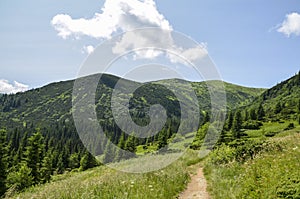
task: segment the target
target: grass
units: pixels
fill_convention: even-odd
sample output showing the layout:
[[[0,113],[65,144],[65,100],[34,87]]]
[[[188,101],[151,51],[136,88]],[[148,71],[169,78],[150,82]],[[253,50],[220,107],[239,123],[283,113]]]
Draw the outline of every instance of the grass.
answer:
[[[12,192],[8,198],[16,198],[25,199],[29,198],[36,199],[56,199],[58,198],[63,199],[90,198],[88,199],[98,198],[105,199],[122,198],[139,199],[137,198],[150,199],[167,199],[175,198],[182,192],[189,181],[190,165],[198,163],[199,161],[197,152],[193,151],[188,151],[187,153],[175,162],[164,169],[142,174],[127,173],[119,171],[103,166],[92,169],[84,172],[74,173],[71,172],[63,175],[57,176],[50,183],[30,188],[21,193],[17,194]],[[140,160],[139,165],[142,161],[139,159],[134,159],[123,162],[119,165],[120,169],[127,165],[133,164],[136,165],[136,161]]]
[[[276,123],[272,122],[267,122],[262,124],[264,125],[258,130],[248,130],[244,132],[251,138],[256,138],[263,137],[267,134],[270,133],[274,133],[274,135],[280,135],[280,133],[285,132],[287,132],[283,129],[287,128],[288,124],[291,123],[297,124],[297,122],[292,120],[290,121],[282,121],[281,123],[277,122]],[[300,126],[298,126],[297,125],[296,130],[300,130]]]
[[[229,159],[232,161],[225,161],[222,163],[214,163],[211,161],[212,155],[206,160],[204,172],[208,180],[209,191],[213,197],[218,199],[235,198],[239,199],[242,198],[262,198],[266,199],[281,198],[300,198],[300,177],[299,173],[300,163],[300,129],[299,126],[292,130],[280,132],[274,137],[268,140],[269,145],[264,145],[265,147],[262,152],[258,152],[253,159],[250,158],[243,162],[233,159]],[[213,152],[221,160],[225,159],[234,153],[233,149],[223,146],[219,153]],[[278,129],[279,126],[265,125],[265,129],[271,130]]]
[[[194,172],[200,163],[205,165],[204,171],[208,181],[208,190],[213,198],[283,198],[300,198],[300,178],[299,174],[300,162],[300,126],[288,131],[283,131],[291,121],[283,123],[265,123],[261,130],[251,131],[245,131],[253,142],[244,149],[237,150],[228,146],[223,145],[221,149],[213,152],[203,161],[199,159],[197,151],[188,150],[184,155],[170,165],[163,169],[159,170],[155,169],[168,161],[168,157],[171,161],[179,155],[177,153],[153,156],[151,154],[137,158],[109,165],[110,167],[102,166],[83,172],[71,172],[61,175],[54,176],[50,183],[30,188],[21,193],[15,193],[12,188],[6,198],[33,199],[46,199],[63,198],[61,199],[92,198],[111,199],[116,198],[127,199],[125,198],[136,199],[140,198],[151,199],[169,199],[176,198],[185,188],[190,179],[190,173]],[[140,167],[145,165],[151,170],[155,170],[151,172],[143,174],[139,173],[126,173],[121,170],[139,171]],[[180,149],[179,145],[186,142],[193,134],[191,133],[171,146],[175,149]],[[275,137],[261,139],[265,132],[276,131]],[[153,151],[149,146],[146,150],[142,147],[137,149],[141,155]],[[254,156],[241,155],[237,156],[237,152],[247,153],[253,146]],[[116,170],[109,167],[117,168]]]

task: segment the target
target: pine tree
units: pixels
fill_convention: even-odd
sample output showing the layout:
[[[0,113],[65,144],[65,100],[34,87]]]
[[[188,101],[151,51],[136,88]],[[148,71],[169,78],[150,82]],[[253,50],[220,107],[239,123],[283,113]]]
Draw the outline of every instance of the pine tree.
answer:
[[[92,154],[87,151],[86,151],[84,155],[81,159],[80,164],[80,169],[78,170],[82,171],[86,170],[90,168],[92,168],[98,165],[98,164],[95,158]]]
[[[244,121],[248,121],[249,119],[249,114],[247,110],[245,110],[245,114]]]
[[[28,145],[26,148],[25,155],[24,153],[25,158],[26,159],[24,159],[27,164],[27,166],[31,169],[31,173],[33,178],[33,183],[35,184],[39,184],[37,183],[41,182],[41,176],[40,171],[42,163],[43,157],[43,151],[44,147],[43,140],[44,139],[41,133],[39,132],[38,132],[34,134],[28,139]]]
[[[158,147],[159,149],[162,148],[168,144],[167,141],[166,133],[167,132],[163,131],[159,133],[158,142]]]
[[[124,155],[124,158],[131,158],[135,157],[136,147],[136,138],[135,140],[134,134],[129,136],[128,135],[127,141],[126,139],[124,150],[127,151]]]
[[[122,149],[126,148],[125,147],[125,134],[123,131],[118,142],[118,147]]]
[[[134,134],[132,135],[130,135],[126,141],[125,146],[125,148],[124,149],[130,152],[135,153],[136,151],[136,147]]]
[[[277,114],[281,112],[282,108],[281,104],[282,103],[278,102],[275,107],[274,113]]]
[[[257,119],[260,121],[262,121],[265,115],[265,112],[262,104],[260,104],[258,109],[257,112]]]
[[[227,124],[226,126],[229,131],[232,127],[234,116],[232,111],[230,111],[228,115]]]
[[[21,140],[20,145],[18,148],[17,155],[17,162],[21,162],[23,158],[24,152],[26,149],[28,137],[28,132],[26,131],[23,136]]]
[[[241,134],[240,134],[242,126],[242,118],[241,113],[238,109],[235,114],[233,123],[232,128],[233,137],[236,138],[240,138]]]
[[[59,154],[58,157],[56,168],[56,172],[59,174],[63,174],[65,170],[63,156],[63,154]]]
[[[8,151],[7,153],[7,148],[6,131],[4,130],[0,130],[0,196],[4,194],[6,190],[7,171],[7,166],[8,164],[7,159]]]
[[[32,169],[28,167],[26,162],[22,162],[21,164],[20,162],[19,168],[17,171],[13,171],[9,173],[7,179],[7,183],[9,187],[16,186],[17,190],[21,190],[30,186],[33,184],[33,176],[31,175],[32,171]]]
[[[257,115],[255,109],[251,109],[250,112],[250,119],[253,120],[257,120]]]
[[[80,166],[80,162],[79,155],[78,153],[74,153],[70,156],[69,161],[69,168],[73,169],[81,167]]]
[[[300,99],[298,99],[297,111],[300,115]],[[300,72],[299,75],[300,77]]]
[[[50,152],[48,152],[45,156],[42,162],[42,163],[41,167],[42,166],[40,170],[41,174],[41,179],[42,183],[45,183],[50,181],[52,173],[52,156]]]

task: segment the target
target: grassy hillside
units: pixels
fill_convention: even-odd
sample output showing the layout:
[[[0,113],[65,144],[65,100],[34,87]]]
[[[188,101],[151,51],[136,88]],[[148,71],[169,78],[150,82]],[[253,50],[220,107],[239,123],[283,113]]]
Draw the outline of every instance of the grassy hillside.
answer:
[[[205,163],[205,170],[209,183],[209,189],[213,198],[276,198],[300,198],[300,174],[299,176],[300,157],[300,73],[273,87],[265,91],[251,103],[245,106],[239,107],[233,114],[229,114],[225,127],[222,134],[222,138],[219,144],[209,156]]]
[[[300,113],[300,72],[292,77],[288,79],[265,91],[251,103],[251,106],[247,108],[249,110],[258,108],[261,103],[265,110],[266,114],[266,118],[267,118],[273,121],[277,121],[281,119],[296,119],[298,111]]]
[[[209,182],[209,190],[213,197],[217,199],[248,198],[271,198],[300,198],[300,178],[299,173],[300,161],[300,126],[299,126],[293,130],[287,131],[283,131],[274,137],[267,140],[261,138],[251,142],[242,147],[237,148],[233,148],[224,145],[215,150],[206,161],[206,165],[205,170],[207,178]]]
[[[25,92],[12,95],[6,95],[0,96],[0,115],[1,121],[0,125],[3,127],[9,127],[22,126],[28,123],[34,123],[35,126],[41,125],[41,126],[51,124],[71,118],[72,94],[74,81],[53,83],[46,86]],[[227,98],[228,108],[234,108],[250,101],[259,96],[265,89],[248,88],[226,83],[225,84]],[[97,95],[96,103],[99,108],[98,112],[108,112],[110,107],[110,98],[114,87],[119,78],[111,75],[103,75],[98,87],[96,97]],[[144,107],[153,102],[158,102],[164,105],[168,105],[170,110],[174,110],[177,104],[172,101],[170,95],[166,90],[153,93],[153,87],[149,86],[145,86],[137,93],[136,103],[139,104],[144,103]],[[206,111],[210,105],[210,99],[206,84],[203,82],[194,82],[192,85],[199,100],[199,106]],[[137,84],[137,83],[129,81],[125,81],[124,88]],[[184,81],[177,81],[182,83],[182,88],[184,93]],[[166,91],[165,98],[159,97],[164,94],[162,93]],[[164,80],[164,82],[171,82],[177,80]],[[215,82],[216,88],[221,82]],[[141,98],[147,96],[147,101]]]
[[[42,185],[30,188],[20,194],[16,194],[12,187],[8,192],[7,198],[16,198],[25,199],[29,198],[36,199],[51,199],[62,198],[66,199],[97,198],[101,199],[122,198],[138,199],[142,198],[149,199],[169,199],[176,198],[184,189],[189,180],[189,173],[194,171],[189,168],[189,165],[198,161],[197,152],[193,151],[189,151],[187,154],[166,168],[146,174],[131,174],[118,171],[102,166],[83,172],[72,172],[57,176],[54,176],[52,182]],[[120,167],[132,165],[136,166],[137,161],[145,161],[145,159],[141,160],[137,159],[119,163]],[[162,158],[167,158],[168,155],[162,155]]]

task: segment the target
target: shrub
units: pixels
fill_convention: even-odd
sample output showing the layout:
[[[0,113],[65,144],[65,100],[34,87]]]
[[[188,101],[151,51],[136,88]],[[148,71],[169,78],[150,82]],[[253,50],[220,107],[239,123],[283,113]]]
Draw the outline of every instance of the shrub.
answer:
[[[220,146],[210,154],[209,159],[209,163],[211,163],[217,165],[227,164],[234,161],[242,163],[248,160],[249,159],[253,159],[258,155],[263,152],[272,151],[282,151],[282,148],[280,144],[277,144],[273,142],[261,140],[250,140],[248,141],[239,143],[239,144],[234,147],[223,144]]]
[[[290,130],[295,128],[295,127],[294,123],[289,123],[289,125],[283,130]]]
[[[30,186],[33,184],[33,178],[31,174],[31,170],[27,165],[26,163],[21,163],[20,168],[16,171],[14,171],[8,174],[7,181],[8,187],[12,187],[12,186],[16,187],[17,190],[21,190]]]
[[[243,128],[246,129],[256,130],[260,129],[260,128],[263,124],[261,122],[252,120],[250,120],[243,123]]]
[[[300,178],[298,174],[298,176],[294,175],[282,180],[278,188],[277,187],[277,192],[276,194],[278,198],[300,198]]]
[[[233,161],[234,161],[236,155],[236,151],[235,149],[224,144],[221,145],[221,146],[216,149],[210,154],[208,162],[212,164],[218,165],[221,164],[227,164]]]
[[[276,132],[271,131],[264,134],[266,135],[264,136],[268,137],[272,137],[276,135],[278,133]]]

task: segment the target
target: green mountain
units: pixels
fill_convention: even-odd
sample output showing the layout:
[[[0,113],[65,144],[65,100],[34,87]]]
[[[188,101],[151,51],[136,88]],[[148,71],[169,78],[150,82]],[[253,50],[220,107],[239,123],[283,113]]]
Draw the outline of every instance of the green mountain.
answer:
[[[288,79],[278,84],[270,89],[264,91],[260,96],[255,99],[247,109],[247,110],[251,111],[251,109],[258,109],[261,104],[264,109],[266,119],[273,121],[277,121],[281,119],[296,119],[298,113],[300,113],[300,71],[299,73]]]
[[[10,128],[32,124],[35,126],[43,126],[52,125],[60,121],[71,120],[72,96],[74,81],[64,81],[50,84],[41,88],[34,89],[23,93],[19,93],[12,95],[4,95],[0,96],[0,117],[1,119],[0,126]],[[174,109],[174,106],[179,105],[171,98],[172,93],[166,91],[166,89],[155,89],[153,85],[155,82],[146,85],[136,93],[137,97],[133,100],[138,104],[144,103],[144,106],[148,106],[151,103],[159,103],[168,107],[166,108],[174,113],[171,114],[176,114],[174,110],[178,110],[178,107]],[[224,82],[226,90],[227,100],[227,107],[231,109],[250,102],[257,97],[264,91],[264,89],[250,88],[235,85]],[[109,112],[111,95],[114,87],[120,78],[110,75],[103,75],[98,85],[96,96],[96,102],[97,108],[100,118],[107,117],[106,113]],[[205,82],[193,82],[192,85],[198,98],[200,109],[206,111],[210,108],[210,96]],[[128,81],[124,81],[126,85],[123,85],[125,89],[139,83]],[[184,81],[174,80],[163,80],[167,82],[177,81],[184,89]],[[222,82],[215,82],[217,88]],[[147,101],[145,101],[145,97],[147,97]]]
[[[192,149],[199,149],[202,145],[209,146],[203,143],[210,121],[210,111],[211,107],[219,104],[211,104],[210,95],[221,97],[224,93],[223,87],[224,85],[227,100],[226,109],[230,110],[218,144],[211,149],[216,150],[220,147],[227,147],[226,150],[239,160],[247,155],[254,157],[252,148],[260,150],[260,141],[272,136],[278,135],[286,130],[299,128],[295,120],[299,117],[300,109],[299,93],[300,73],[270,89],[248,88],[218,81],[202,82],[187,82],[183,80],[173,79],[145,83],[141,83],[122,79],[111,75],[102,75],[99,74],[81,78],[75,90],[79,92],[74,94],[74,81],[59,82],[25,92],[11,95],[0,95],[0,128],[0,139],[1,163],[0,174],[4,173],[5,182],[0,185],[0,196],[10,187],[16,187],[16,190],[21,190],[32,185],[48,182],[51,176],[69,171],[85,170],[94,167],[98,164],[94,157],[87,151],[77,133],[73,119],[72,109],[81,113],[83,118],[87,118],[87,122],[83,120],[80,128],[85,132],[93,132],[94,128],[90,121],[96,121],[85,114],[85,110],[96,110],[97,122],[99,122],[109,140],[131,154],[129,158],[139,156],[139,158],[128,160],[133,162],[152,156],[141,156],[144,154],[156,152],[168,145],[168,151],[159,151],[162,158],[169,152],[173,154],[181,150],[180,146],[186,144],[196,136],[191,146]],[[152,122],[160,121],[162,118],[155,117],[150,119],[151,106],[159,104],[165,108],[167,119],[165,124],[158,134],[153,136],[149,134],[144,138],[126,134],[118,125],[111,108],[113,103],[121,104],[129,99],[129,113],[133,121],[140,126],[145,126]],[[118,162],[122,165],[122,160],[127,159],[129,155],[112,148],[111,143],[96,136],[91,146],[87,146],[89,151],[99,156],[105,163]],[[91,85],[85,83],[90,80],[99,80],[93,100],[94,104],[81,107],[77,104],[88,102],[85,87]],[[190,116],[183,124],[186,131],[175,137],[184,116],[180,110],[185,109]],[[122,107],[128,106],[124,104],[116,110],[123,117]],[[219,121],[215,120],[212,124],[213,128],[217,128]],[[258,139],[258,148],[250,143]],[[195,118],[199,121],[199,125],[195,127],[193,122]],[[196,93],[196,100],[191,97],[190,92]],[[118,94],[115,101],[111,99],[114,93]],[[200,117],[196,112],[195,107],[199,107]],[[152,133],[156,128],[148,129],[148,133]],[[191,163],[184,163],[184,170]],[[138,88],[132,93],[125,92],[133,89]],[[98,167],[103,172],[111,172],[102,168]],[[73,102],[74,106],[72,106],[72,94],[74,95]],[[176,92],[172,92],[169,87],[173,88]],[[212,88],[213,92],[208,88],[208,84]],[[223,111],[225,107],[217,107]],[[111,154],[116,156],[111,160]],[[182,104],[179,99],[184,99]],[[131,126],[126,121],[126,125]],[[37,157],[36,152],[40,153]]]
[[[211,107],[210,96],[206,82],[188,82],[177,79],[173,79],[147,83],[143,84],[127,80],[122,80],[118,77],[104,74],[101,78],[96,89],[95,99],[95,107],[97,115],[97,119],[109,139],[115,144],[119,144],[126,148],[126,143],[131,142],[130,152],[136,152],[136,147],[142,145],[150,145],[152,143],[159,148],[164,147],[177,131],[181,122],[181,112],[180,108],[186,109],[190,117],[182,124],[185,131],[184,133],[196,132],[199,127],[194,121],[199,121],[199,126],[208,121]],[[45,142],[48,148],[53,148],[57,151],[61,151],[65,154],[64,159],[69,159],[72,153],[83,155],[85,150],[78,134],[73,120],[72,109],[72,98],[74,81],[64,81],[50,84],[41,88],[34,89],[23,93],[19,93],[12,95],[2,95],[0,98],[0,127],[6,129],[9,140],[13,139],[12,149],[14,157],[21,150],[19,144],[37,131],[40,131],[45,138]],[[133,121],[140,126],[144,126],[150,123],[149,113],[151,105],[160,104],[166,109],[167,118],[166,122],[160,132],[154,136],[150,136],[156,129],[148,129],[147,138],[142,138],[136,139],[123,132],[114,119],[111,107],[111,97],[117,83],[120,82],[119,87],[120,94],[116,100],[122,102],[126,97],[130,97],[129,105],[130,115]],[[224,83],[226,93],[228,109],[233,109],[255,99],[264,89],[248,88],[226,83]],[[96,154],[104,154],[107,145],[106,141],[102,141],[99,145],[90,146],[89,150]],[[213,95],[219,96],[225,92],[221,90],[222,82],[214,81],[209,84],[214,87],[214,91]],[[161,83],[168,86],[176,85],[177,93],[184,99],[184,103],[180,104],[176,96]],[[82,122],[83,131],[90,132],[93,125]],[[83,82],[92,79],[99,79],[100,74],[81,78]],[[85,99],[87,93],[82,93],[81,97],[76,95],[74,103],[79,102]],[[200,115],[194,114],[195,110],[189,106],[198,103]],[[132,94],[125,94],[122,92],[136,87],[140,87]],[[190,97],[190,89],[194,90],[199,102]],[[56,155],[53,167],[56,168],[59,160],[59,155]],[[65,160],[63,168],[69,168],[69,162]],[[84,84],[79,90],[85,91]],[[19,153],[17,160],[22,157]],[[94,106],[88,106],[86,108],[93,108]],[[157,117],[157,123],[161,120]],[[97,140],[103,140],[99,136]],[[187,83],[192,86],[188,88]],[[190,118],[194,116],[194,120]]]

